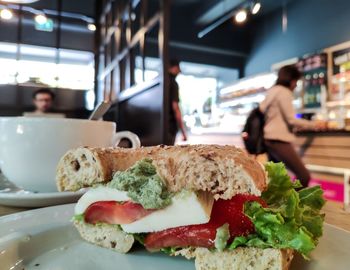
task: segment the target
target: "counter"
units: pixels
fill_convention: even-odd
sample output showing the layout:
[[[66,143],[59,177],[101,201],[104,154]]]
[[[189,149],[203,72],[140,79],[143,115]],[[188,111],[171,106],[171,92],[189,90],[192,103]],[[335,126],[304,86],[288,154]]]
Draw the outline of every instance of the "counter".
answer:
[[[336,131],[315,132],[311,131],[305,132],[299,132],[295,143],[297,150],[310,171],[312,172],[312,184],[319,184],[325,192],[325,197],[331,200],[342,202],[345,201],[349,201],[350,197],[350,132],[343,130],[334,130]]]
[[[308,132],[301,132],[297,134],[297,139],[295,143],[299,152],[306,164],[311,164],[315,165],[333,167],[350,169],[350,131],[336,131],[314,132]]]

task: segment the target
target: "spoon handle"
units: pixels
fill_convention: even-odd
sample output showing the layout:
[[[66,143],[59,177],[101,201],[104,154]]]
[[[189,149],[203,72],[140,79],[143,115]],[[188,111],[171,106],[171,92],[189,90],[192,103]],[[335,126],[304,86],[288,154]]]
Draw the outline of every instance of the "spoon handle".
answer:
[[[103,101],[94,109],[94,110],[91,114],[89,118],[87,119],[92,120],[99,120],[108,110],[111,106],[111,102]]]

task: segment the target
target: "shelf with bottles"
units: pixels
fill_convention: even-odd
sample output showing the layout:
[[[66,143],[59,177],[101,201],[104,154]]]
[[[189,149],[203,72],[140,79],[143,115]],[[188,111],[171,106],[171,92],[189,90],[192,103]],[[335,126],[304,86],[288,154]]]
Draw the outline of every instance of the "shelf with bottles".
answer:
[[[323,95],[327,95],[326,73],[325,69],[320,68],[320,69],[305,72],[304,77],[304,89],[303,100],[304,108],[317,108],[321,107],[322,103]]]
[[[303,74],[304,79],[301,93],[302,105],[302,109],[306,110],[309,109],[320,108],[326,100],[327,94],[327,55],[324,53],[315,53],[317,54],[307,55],[303,57],[298,61],[297,66],[298,68]]]

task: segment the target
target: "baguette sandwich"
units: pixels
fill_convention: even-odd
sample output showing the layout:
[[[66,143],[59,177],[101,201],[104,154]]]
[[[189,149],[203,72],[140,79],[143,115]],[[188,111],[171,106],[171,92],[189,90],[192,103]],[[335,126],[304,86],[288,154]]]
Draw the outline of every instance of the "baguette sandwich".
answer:
[[[81,198],[76,205],[73,221],[82,238],[91,243],[126,254],[132,247],[135,241],[139,242],[150,251],[160,251],[174,256],[179,255],[195,260],[196,269],[207,270],[245,269],[280,270],[288,269],[295,250],[307,258],[311,251],[315,248],[322,233],[323,216],[319,213],[324,203],[321,189],[317,186],[300,190],[300,183],[291,181],[283,164],[279,163],[267,163],[264,167],[234,146],[198,145],[194,146],[167,146],[147,147],[136,149],[110,148],[79,148],[68,151],[61,159],[58,165],[56,178],[57,186],[60,191],[74,191],[84,187],[92,187]]]

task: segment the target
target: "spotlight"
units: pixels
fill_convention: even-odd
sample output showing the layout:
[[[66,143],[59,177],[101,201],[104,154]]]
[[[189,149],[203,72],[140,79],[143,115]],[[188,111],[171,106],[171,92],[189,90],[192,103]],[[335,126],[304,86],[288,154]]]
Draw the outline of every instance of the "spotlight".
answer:
[[[7,9],[2,9],[0,12],[0,17],[5,20],[10,20],[13,16],[13,14],[11,10]]]
[[[35,16],[35,20],[38,24],[42,24],[41,25],[46,23],[47,21],[47,17],[43,14],[39,14]]]
[[[95,24],[91,23],[90,22],[87,26],[87,28],[91,31],[96,31],[96,28]]]
[[[243,9],[239,11],[238,11],[236,15],[235,16],[235,21],[238,23],[242,23],[246,21],[247,17],[247,11]]]
[[[257,14],[260,10],[261,8],[261,4],[260,2],[256,2],[254,3],[253,3],[251,11],[253,15]]]

